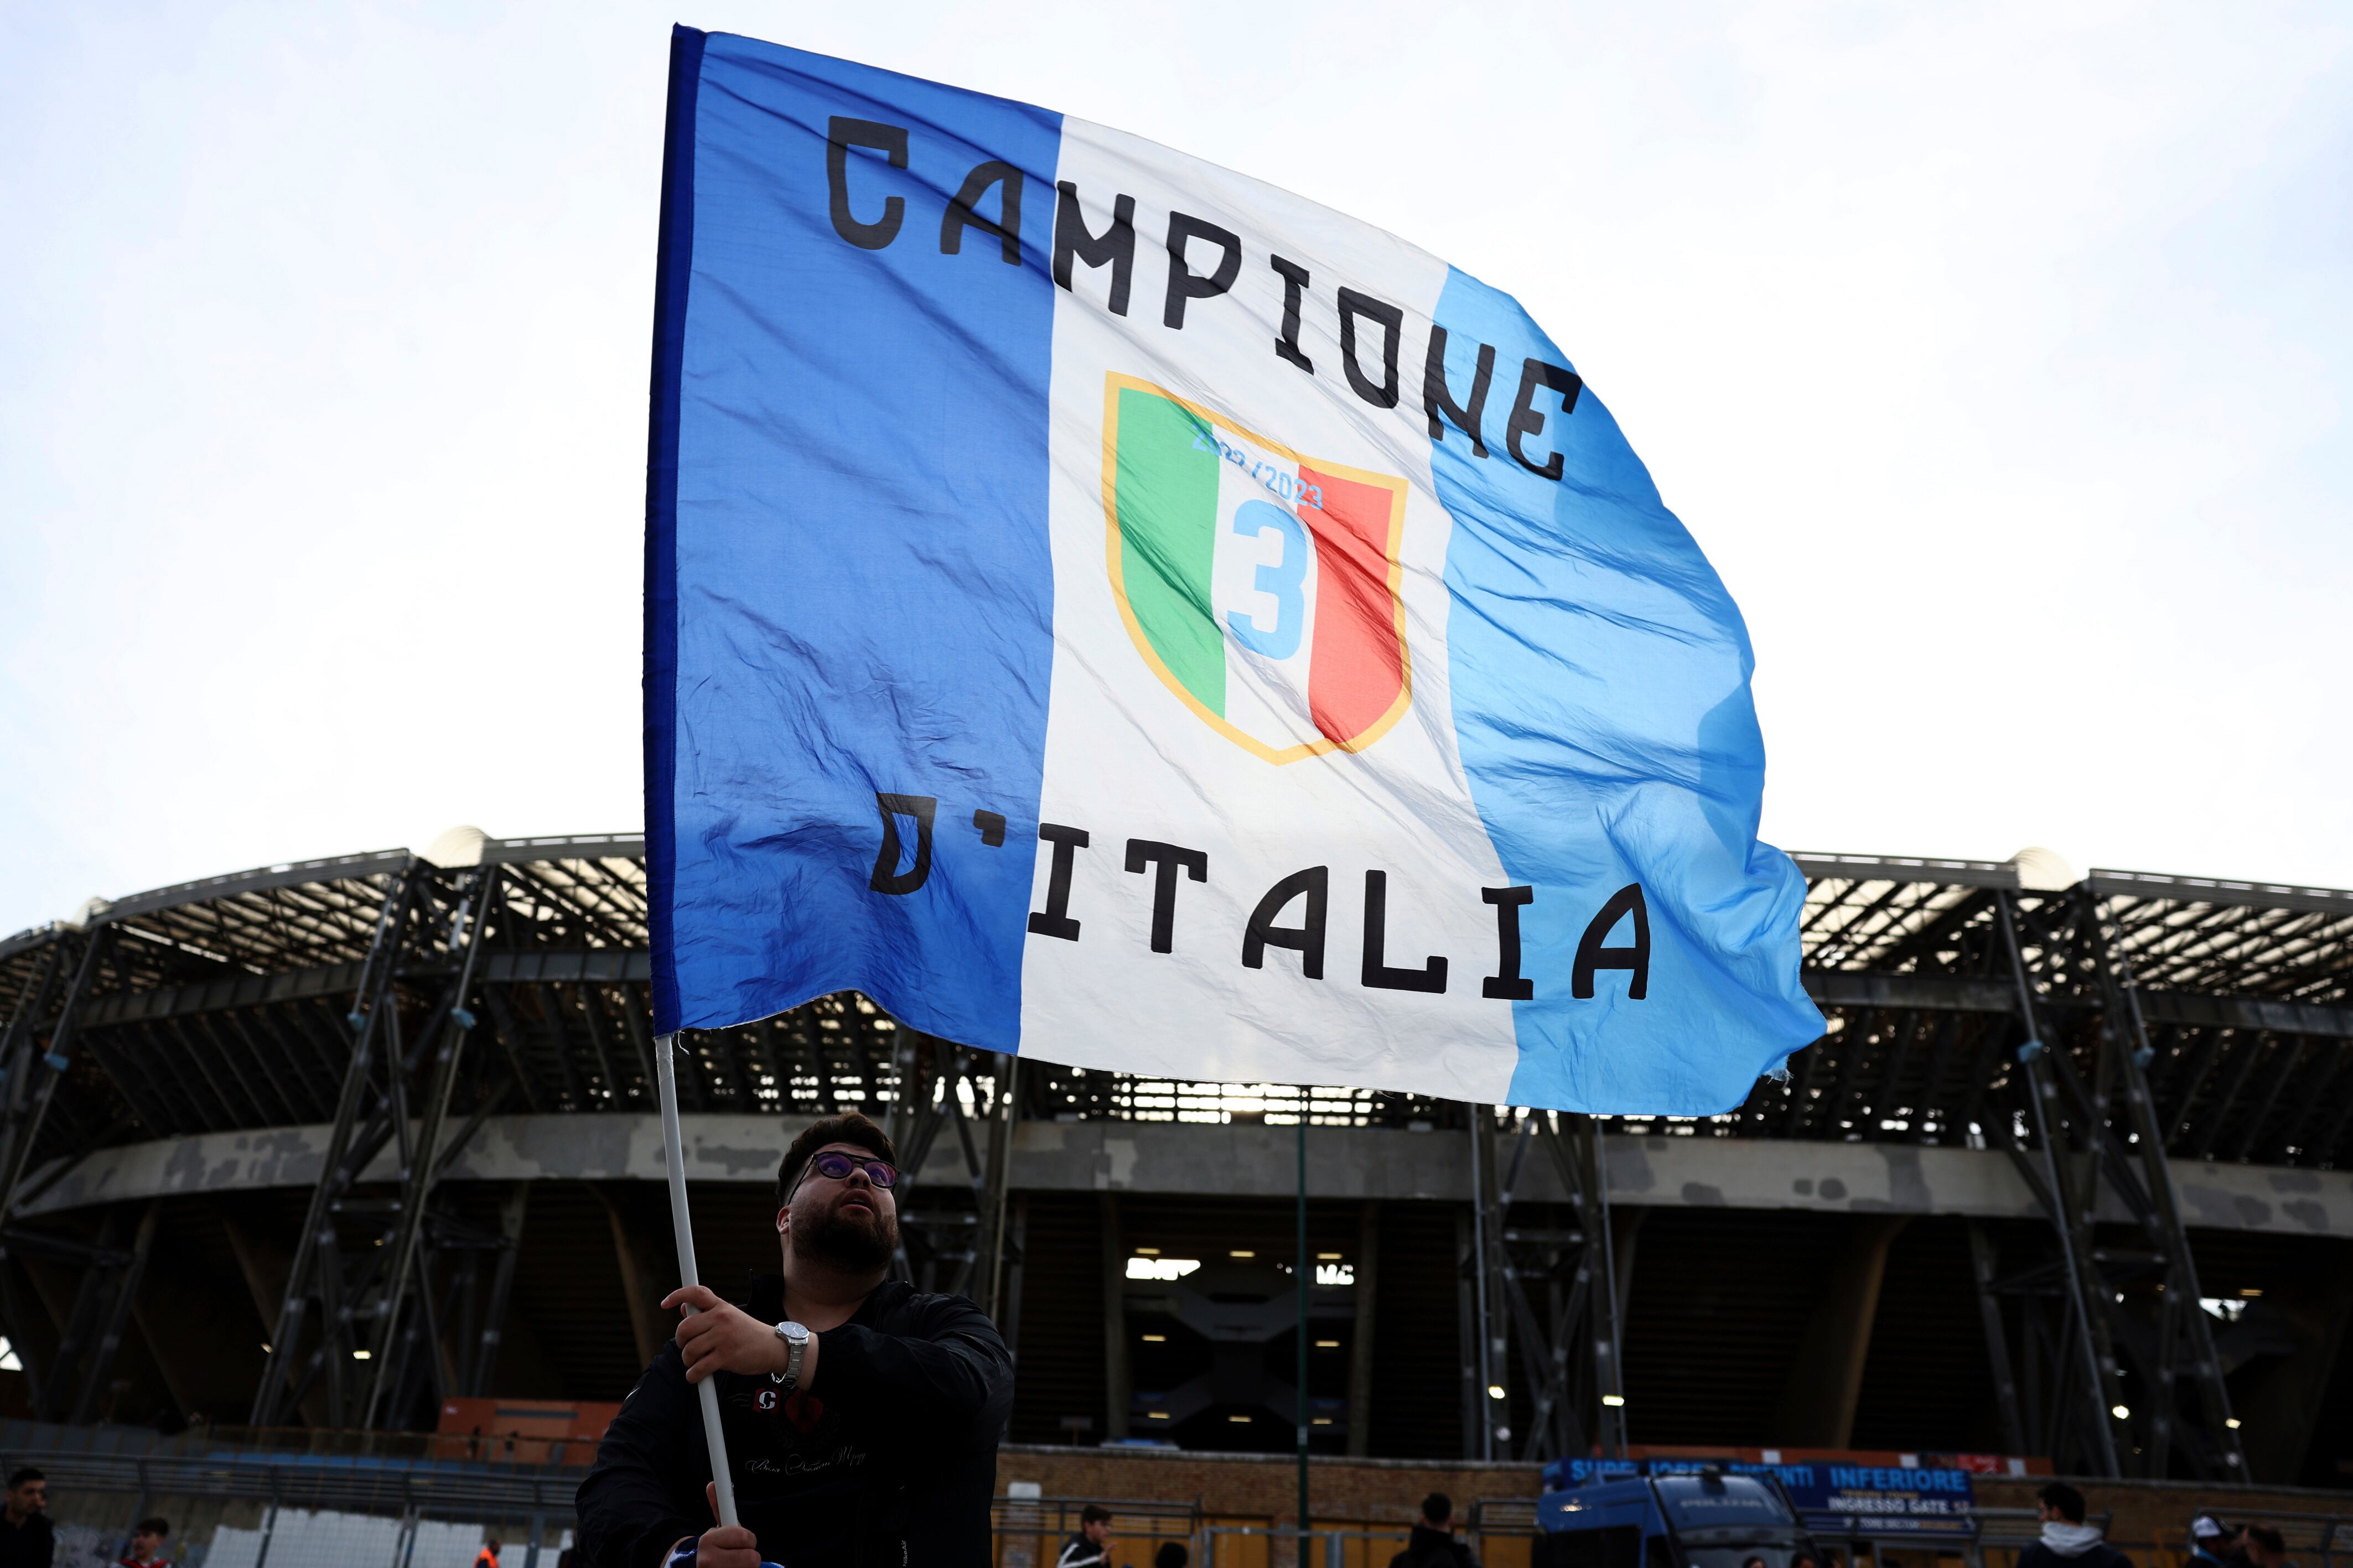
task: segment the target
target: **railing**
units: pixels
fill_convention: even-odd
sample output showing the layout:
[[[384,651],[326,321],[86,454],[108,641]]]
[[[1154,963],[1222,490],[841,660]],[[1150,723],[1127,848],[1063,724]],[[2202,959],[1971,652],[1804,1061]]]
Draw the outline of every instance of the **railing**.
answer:
[[[1880,1568],[1905,1568],[1916,1562],[1959,1558],[1972,1568],[2015,1568],[2020,1554],[2039,1539],[2039,1516],[2031,1510],[1981,1507],[1967,1517],[1968,1533],[1894,1530],[1870,1516],[1843,1516],[1841,1523],[1816,1514],[1809,1519],[1809,1530],[1820,1546],[1844,1550],[1851,1563],[1860,1563],[1867,1557]],[[2353,1515],[2266,1511],[2253,1521],[2280,1530],[2292,1559],[2303,1568],[2337,1568],[2337,1556],[2353,1550]],[[2118,1539],[2112,1534],[2113,1512],[2102,1512],[2087,1519],[2139,1568],[2191,1568],[2191,1552],[2187,1544]]]
[[[2349,1499],[2347,1514],[2261,1511],[2251,1515],[2231,1514],[2236,1520],[2272,1526],[2283,1534],[2290,1559],[2301,1568],[2336,1568],[2339,1555],[2353,1556],[2353,1499]],[[2027,1510],[1980,1509],[1978,1513],[1989,1521],[2001,1521],[2004,1528],[1988,1528],[1982,1542],[1978,1568],[2015,1568],[2018,1554],[2037,1537],[2033,1515]],[[2139,1542],[2111,1537],[2110,1543],[2132,1558],[2136,1568],[2190,1568],[2192,1554],[2186,1542]]]
[[[394,1432],[290,1426],[259,1427],[217,1424],[166,1438],[137,1428],[44,1426],[39,1430],[72,1435],[40,1439],[73,1452],[216,1452],[325,1458],[378,1459],[393,1462],[453,1461],[501,1467],[583,1468],[593,1463],[598,1439],[592,1436],[540,1437],[487,1433],[471,1434]],[[30,1428],[31,1423],[0,1424],[0,1443],[21,1440],[7,1435],[13,1428]]]
[[[570,1517],[578,1476],[548,1467],[474,1464],[394,1448],[432,1443],[434,1435],[322,1432],[300,1435],[318,1441],[276,1447],[236,1440],[256,1435],[252,1429],[226,1428],[167,1438],[135,1428],[60,1426],[10,1419],[0,1422],[0,1458],[10,1468],[29,1462],[45,1470],[55,1487],[149,1494],[170,1493],[252,1500],[289,1506],[382,1511],[430,1504],[502,1515]]]
[[[185,1433],[170,1438],[135,1427],[61,1426],[0,1420],[0,1469],[30,1462],[50,1480],[50,1514],[58,1528],[57,1568],[101,1568],[124,1549],[132,1521],[160,1512],[174,1523],[168,1553],[188,1568],[468,1568],[487,1539],[506,1542],[505,1568],[549,1568],[570,1540],[577,1469],[447,1460],[425,1452],[432,1435],[232,1430]]]
[[[1358,1524],[1316,1529],[1306,1531],[1303,1553],[1301,1533],[1293,1528],[1269,1525],[1236,1525],[1206,1524],[1197,1561],[1205,1568],[1383,1568],[1410,1542],[1410,1526]],[[1532,1527],[1474,1524],[1464,1535],[1482,1568],[1528,1568],[1537,1531]]]
[[[1921,1554],[1933,1558],[1958,1557],[1973,1568],[1987,1568],[1983,1553],[1984,1519],[1974,1513],[1936,1519],[1934,1528],[1905,1527],[1883,1516],[1826,1514],[1810,1511],[1804,1515],[1805,1530],[1819,1548],[1843,1548],[1850,1562],[1860,1563],[1867,1554],[1884,1568],[1891,1557]]]
[[[1197,1561],[1206,1521],[1198,1505],[1149,1500],[1000,1496],[991,1500],[992,1562],[996,1568],[1052,1568],[1063,1543],[1080,1531],[1082,1510],[1092,1505],[1107,1509],[1113,1516],[1113,1561],[1117,1568],[1149,1568],[1162,1542],[1183,1544]]]

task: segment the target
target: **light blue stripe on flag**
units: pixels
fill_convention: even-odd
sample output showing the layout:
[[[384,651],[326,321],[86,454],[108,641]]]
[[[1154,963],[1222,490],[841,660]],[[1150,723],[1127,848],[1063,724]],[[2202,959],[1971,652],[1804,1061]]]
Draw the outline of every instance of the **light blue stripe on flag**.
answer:
[[[657,1028],[717,1026],[776,1014],[814,995],[856,986],[912,1026],[978,1046],[1015,1049],[1052,652],[1052,576],[1047,534],[1047,405],[1053,296],[1040,249],[1050,237],[1060,120],[1050,112],[798,51],[711,34],[702,49],[691,153],[693,240],[682,359],[675,386],[679,473],[674,518],[649,519],[656,592],[666,570],[675,593],[674,796],[648,803],[670,819],[670,873],[650,889],[673,940],[676,1008]],[[1003,259],[1000,235],[978,225],[943,227],[952,201],[976,166],[995,160],[1018,169],[1020,266]],[[881,794],[943,802],[926,833],[912,813],[894,818],[902,853],[883,868]],[[847,240],[842,225],[891,225],[903,237],[879,250]],[[878,896],[870,878],[913,879],[925,837],[931,852],[920,889]],[[1007,227],[1002,181],[979,195],[973,211]],[[1008,819],[997,844],[974,825],[976,807]],[[903,161],[880,125],[905,132]]]
[[[1520,1058],[1510,1095],[1515,1104],[1702,1116],[1738,1106],[1762,1072],[1821,1035],[1820,1017],[1799,986],[1798,921],[1805,883],[1788,856],[1757,841],[1766,760],[1748,685],[1753,659],[1739,611],[1599,400],[1580,391],[1569,414],[1558,391],[1539,385],[1526,405],[1545,419],[1510,452],[1507,429],[1526,361],[1570,366],[1512,297],[1452,270],[1435,315],[1449,335],[1447,371],[1458,399],[1468,397],[1479,343],[1495,347],[1494,381],[1482,422],[1489,455],[1474,458],[1467,436],[1449,424],[1431,453],[1438,494],[1455,521],[1446,563],[1452,711],[1472,797],[1509,878],[1535,890],[1521,916],[1525,973],[1550,978],[1514,1008]],[[1650,938],[1645,996],[1630,996],[1636,969],[1593,968],[1589,1000],[1566,986],[1591,923],[1618,891],[1641,887]],[[1630,913],[1589,940],[1594,949],[1630,949],[1637,940]],[[1563,453],[1562,480],[1530,471]]]

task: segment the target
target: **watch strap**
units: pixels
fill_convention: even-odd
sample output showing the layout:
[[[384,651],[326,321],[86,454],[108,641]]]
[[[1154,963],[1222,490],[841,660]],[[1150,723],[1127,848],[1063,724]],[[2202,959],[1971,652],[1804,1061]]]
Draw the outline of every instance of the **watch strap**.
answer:
[[[805,1326],[788,1320],[776,1325],[775,1333],[786,1344],[787,1359],[782,1386],[788,1394],[797,1389],[810,1332]],[[798,1335],[786,1332],[788,1328],[800,1329]]]

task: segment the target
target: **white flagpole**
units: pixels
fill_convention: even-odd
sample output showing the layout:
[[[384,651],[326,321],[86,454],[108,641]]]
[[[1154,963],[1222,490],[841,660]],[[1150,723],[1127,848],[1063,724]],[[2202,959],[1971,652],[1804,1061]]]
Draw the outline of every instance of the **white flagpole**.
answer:
[[[674,1048],[675,1034],[656,1037],[656,1075],[665,1144],[670,1201],[682,1287],[699,1284],[687,1195],[685,1170],[675,1083]],[[713,1375],[698,1384],[702,1416],[713,1480],[719,1524],[732,1528],[739,1523]],[[695,1309],[683,1309],[691,1316]]]

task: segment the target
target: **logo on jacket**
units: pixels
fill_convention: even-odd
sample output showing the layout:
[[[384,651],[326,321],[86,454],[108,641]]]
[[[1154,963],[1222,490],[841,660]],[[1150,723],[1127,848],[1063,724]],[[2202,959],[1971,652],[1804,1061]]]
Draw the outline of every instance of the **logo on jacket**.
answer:
[[[825,1410],[823,1403],[813,1395],[801,1392],[780,1397],[779,1390],[773,1386],[757,1388],[753,1398],[753,1407],[762,1415],[773,1415],[781,1412],[797,1429],[805,1435],[814,1432],[823,1420]]]

